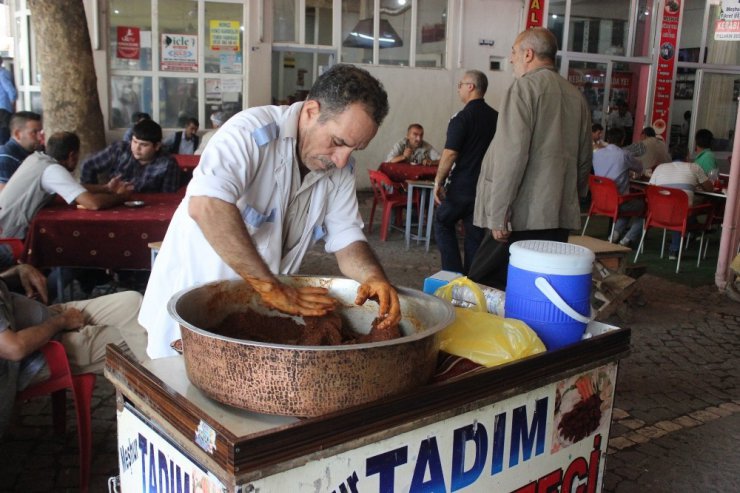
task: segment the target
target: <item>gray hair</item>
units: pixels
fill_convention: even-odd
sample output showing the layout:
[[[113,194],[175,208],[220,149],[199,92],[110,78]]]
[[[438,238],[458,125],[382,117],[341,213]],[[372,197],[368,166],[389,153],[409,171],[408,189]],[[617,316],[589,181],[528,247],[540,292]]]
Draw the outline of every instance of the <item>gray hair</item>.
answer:
[[[555,62],[558,48],[556,36],[550,30],[540,27],[536,27],[522,32],[519,36],[519,50],[532,49],[537,59],[544,60]]]
[[[352,104],[358,103],[363,105],[377,126],[381,125],[389,110],[388,97],[381,83],[366,70],[347,64],[337,64],[318,77],[307,96],[307,100],[314,100],[320,103],[320,112],[319,121],[323,122],[342,113]]]
[[[465,72],[466,76],[471,79],[478,91],[481,95],[485,95],[488,85],[488,81],[486,75],[482,72],[478,70],[469,70]]]

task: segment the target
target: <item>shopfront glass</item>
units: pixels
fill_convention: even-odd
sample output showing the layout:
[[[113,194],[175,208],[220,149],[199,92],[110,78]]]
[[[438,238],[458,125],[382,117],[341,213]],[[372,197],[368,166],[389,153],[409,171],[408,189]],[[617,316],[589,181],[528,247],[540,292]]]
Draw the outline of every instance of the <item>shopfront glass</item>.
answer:
[[[568,80],[580,90],[589,105],[591,113],[592,122],[601,124],[605,129],[606,125],[604,108],[605,104],[604,98],[607,84],[606,85],[607,63],[601,63],[578,61],[570,61],[568,72]]]
[[[132,125],[133,121],[133,114],[137,112],[145,112],[151,115],[153,110],[152,105],[152,78],[139,76],[111,76],[111,100],[110,125],[113,128],[126,128]]]
[[[446,66],[445,57],[447,33],[447,0],[418,0],[418,6],[416,36],[416,67],[433,67],[442,68]]]
[[[109,61],[111,70],[152,70],[152,40],[151,17],[151,2],[147,0],[111,0],[109,10]]]
[[[740,95],[740,75],[734,74],[725,74],[705,72],[701,79],[701,87],[699,93],[699,102],[696,120],[695,130],[704,129],[710,130],[714,137],[711,149],[721,154],[717,157],[726,156],[732,149],[737,111],[737,100]],[[720,163],[724,168],[724,163]]]

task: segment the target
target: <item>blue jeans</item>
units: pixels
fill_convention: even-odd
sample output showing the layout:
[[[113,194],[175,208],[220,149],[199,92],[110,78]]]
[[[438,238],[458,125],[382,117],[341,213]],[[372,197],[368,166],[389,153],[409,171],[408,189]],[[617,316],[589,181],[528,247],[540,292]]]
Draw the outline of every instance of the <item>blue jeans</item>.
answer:
[[[437,208],[434,221],[436,242],[441,255],[442,269],[467,275],[474,257],[483,238],[484,230],[473,224],[474,198],[459,201],[449,195]],[[461,256],[456,231],[456,225],[459,220],[463,221],[465,233],[463,246],[464,254],[464,263]]]
[[[644,218],[640,217],[621,217],[617,219],[615,226],[615,231],[619,233],[620,236],[625,238],[635,244],[640,240],[644,223]],[[644,201],[637,199],[633,199],[622,204],[619,208],[620,212],[636,212],[644,210],[645,205]],[[629,227],[628,231],[624,234],[628,227]]]

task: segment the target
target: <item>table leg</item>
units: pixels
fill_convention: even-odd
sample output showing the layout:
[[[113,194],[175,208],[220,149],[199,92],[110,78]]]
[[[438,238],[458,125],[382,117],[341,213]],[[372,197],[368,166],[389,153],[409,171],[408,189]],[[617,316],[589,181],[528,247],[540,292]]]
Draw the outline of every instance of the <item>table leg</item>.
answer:
[[[435,204],[434,199],[434,194],[433,190],[428,190],[429,197],[429,201],[427,214],[426,235],[426,251],[429,251],[431,235],[434,207]]]
[[[417,245],[422,238],[423,225],[425,210],[425,202],[427,190],[425,188],[421,188],[420,199],[420,209],[418,215],[417,233],[416,237]]]
[[[413,191],[413,185],[409,184],[407,192],[407,207],[406,214],[405,237],[405,247],[408,251],[410,247],[411,231],[412,203]]]

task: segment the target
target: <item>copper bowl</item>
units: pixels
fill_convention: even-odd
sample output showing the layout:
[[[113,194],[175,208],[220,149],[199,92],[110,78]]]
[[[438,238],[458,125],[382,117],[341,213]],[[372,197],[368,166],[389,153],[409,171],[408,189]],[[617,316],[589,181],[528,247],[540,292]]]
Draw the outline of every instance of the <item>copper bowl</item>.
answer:
[[[439,344],[438,332],[455,320],[454,311],[448,302],[412,289],[400,288],[399,295],[403,317],[401,324],[402,337],[384,342],[333,346],[306,346],[275,344],[225,337],[208,331],[221,323],[227,315],[248,308],[278,316],[285,316],[265,309],[258,302],[259,296],[244,281],[219,281],[184,290],[174,295],[168,304],[169,313],[180,324],[187,375],[191,382],[202,391],[219,402],[261,413],[295,416],[316,416],[368,402],[411,389],[428,382],[435,370]],[[339,313],[345,323],[358,332],[368,332],[377,313],[377,304],[371,301],[360,307],[354,304],[358,283],[344,278],[296,276],[281,278],[286,282],[301,286],[323,286],[340,302]]]

